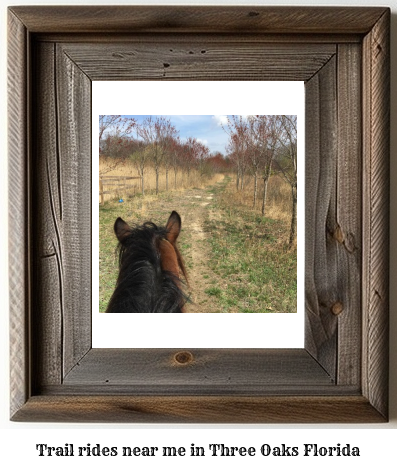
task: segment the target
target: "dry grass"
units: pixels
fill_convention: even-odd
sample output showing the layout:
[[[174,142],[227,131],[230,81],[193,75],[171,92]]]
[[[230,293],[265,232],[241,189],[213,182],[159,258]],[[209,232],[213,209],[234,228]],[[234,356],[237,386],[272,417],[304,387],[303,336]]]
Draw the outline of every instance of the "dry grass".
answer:
[[[265,217],[272,219],[279,220],[289,224],[291,219],[292,202],[291,197],[291,192],[289,184],[281,177],[277,175],[272,175],[269,180],[267,194],[265,213]],[[263,191],[263,181],[259,179],[256,207],[253,209],[254,179],[250,176],[246,176],[243,190],[237,191],[235,182],[236,176],[231,174],[232,184],[228,185],[223,197],[228,200],[230,206],[241,206],[252,210],[257,214],[261,214]]]
[[[224,175],[216,174],[209,176],[201,176],[197,170],[192,169],[189,175],[181,170],[177,171],[176,186],[175,183],[174,169],[170,169],[168,175],[168,191],[179,191],[191,188],[203,188],[209,185],[213,185],[222,179]],[[113,160],[105,157],[100,157],[99,164],[99,174],[106,176],[115,176],[138,177],[138,172],[134,165],[128,161],[121,163],[114,169],[110,170]],[[141,193],[141,184],[139,179],[126,181],[128,185],[133,185],[133,188],[125,189],[117,187],[117,182],[107,183],[104,191],[111,191],[111,193],[104,195],[105,202],[121,198],[125,200]],[[145,170],[145,177],[144,181],[145,189],[145,196],[150,199],[151,195],[155,194],[156,186],[156,176],[154,168],[148,166]],[[159,176],[159,192],[165,191],[167,187],[165,169],[162,169]]]
[[[172,209],[178,209],[183,219],[183,230],[178,240],[190,281],[189,292],[194,303],[187,306],[187,312],[296,312],[296,250],[288,248],[289,220],[261,216],[260,209],[253,210],[251,195],[246,200],[235,194],[235,184],[230,176],[217,175],[217,183],[205,188],[162,192],[158,195],[152,194],[130,198],[121,205],[116,199],[99,206],[100,226],[100,312],[104,311],[113,291],[118,271],[115,249],[117,243],[113,230],[114,221],[119,216],[130,222],[151,220],[159,224],[165,223]],[[278,214],[283,214],[284,210],[279,210]]]

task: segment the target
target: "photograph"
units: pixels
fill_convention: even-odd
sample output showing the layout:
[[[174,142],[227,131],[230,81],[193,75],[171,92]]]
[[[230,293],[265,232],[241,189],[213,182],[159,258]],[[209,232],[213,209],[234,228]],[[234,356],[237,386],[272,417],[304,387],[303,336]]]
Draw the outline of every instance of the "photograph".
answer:
[[[100,115],[99,123],[99,311],[112,313],[233,312],[244,313],[297,312],[297,167],[297,115],[291,115],[142,115]]]

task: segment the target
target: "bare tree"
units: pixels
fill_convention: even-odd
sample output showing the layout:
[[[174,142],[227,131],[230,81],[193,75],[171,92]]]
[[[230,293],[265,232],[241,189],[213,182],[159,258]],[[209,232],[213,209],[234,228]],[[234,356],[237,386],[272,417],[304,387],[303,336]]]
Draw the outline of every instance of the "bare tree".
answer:
[[[227,147],[227,151],[229,154],[230,158],[236,167],[237,173],[236,188],[243,190],[244,186],[244,178],[248,166],[247,155],[247,147],[248,143],[247,138],[248,127],[246,122],[242,116],[233,115],[227,118],[227,122],[226,126],[222,126],[225,131],[229,136],[229,141]]]
[[[129,145],[131,144],[130,135],[136,124],[135,119],[120,115],[99,115],[99,154],[108,157],[113,157],[112,161],[108,164],[106,168],[102,169],[101,174],[109,172],[121,164],[130,153]]]
[[[198,141],[196,145],[195,152],[195,156],[197,164],[198,169],[201,177],[202,177],[207,173],[208,169],[207,161],[209,157],[210,153],[210,149],[204,144],[202,142]]]
[[[179,137],[174,139],[173,150],[170,156],[170,164],[173,169],[174,173],[174,188],[177,189],[177,175],[178,171],[186,167],[186,161],[189,157],[189,148],[186,143],[182,143]]]
[[[196,138],[188,137],[190,138],[187,138],[186,142],[183,148],[184,149],[183,158],[183,164],[187,171],[187,174],[189,177],[191,169],[193,168],[196,163],[197,150],[197,146],[198,142]]]
[[[182,155],[182,144],[181,144],[179,136],[175,138],[174,137],[172,145],[170,145],[171,150],[170,152],[169,159],[168,159],[170,167],[173,169],[174,173],[174,188],[177,189],[177,174],[179,169],[181,165]],[[167,179],[167,190],[168,188],[168,177]]]
[[[271,167],[278,141],[278,133],[279,125],[277,116],[259,115],[250,115],[245,118],[241,116],[233,116],[228,119],[228,124],[224,129],[229,135],[229,143],[227,149],[232,160],[236,163],[237,169],[237,188],[240,180],[240,186],[242,190],[244,186],[244,176],[248,168],[254,177],[253,208],[257,204],[258,185],[258,181],[261,170],[263,171],[264,189],[262,204],[262,214],[265,214],[265,203],[267,191],[267,186],[271,171]]]
[[[136,124],[136,119],[121,115],[99,115],[99,143],[101,144],[106,135],[116,135],[122,138],[129,136],[134,128]]]
[[[146,194],[145,193],[145,172],[148,160],[150,156],[149,150],[142,141],[139,141],[136,150],[131,154],[130,159],[135,166],[141,179],[141,187],[142,195]]]
[[[277,166],[280,170],[284,178],[289,184],[291,188],[292,204],[292,208],[289,243],[289,247],[292,247],[296,238],[297,214],[297,116],[293,115],[285,115],[280,116],[281,130],[279,139],[280,147],[280,154],[277,160]]]
[[[162,116],[154,118],[150,116],[143,121],[143,122],[137,129],[138,134],[149,148],[151,153],[151,160],[155,169],[156,177],[156,195],[159,191],[159,175],[161,166],[164,162],[167,156],[167,143],[169,139],[177,137],[178,133],[175,127],[171,124],[170,120]]]
[[[263,186],[262,209],[262,215],[265,215],[268,183],[270,178],[274,159],[279,143],[280,130],[281,128],[279,115],[270,115],[266,116],[257,116],[257,119],[262,122],[264,127],[263,136],[264,140],[263,145],[263,154],[262,167],[263,171],[262,176],[264,184]]]
[[[258,183],[258,179],[260,168],[268,166],[269,154],[267,144],[268,136],[269,132],[268,127],[268,116],[249,116],[247,119],[248,124],[247,141],[247,151],[249,163],[254,179],[254,184],[253,207],[256,207]]]
[[[163,141],[164,153],[164,157],[163,161],[166,174],[166,189],[168,192],[169,186],[169,171],[171,167],[174,169],[174,175],[175,173],[175,165],[178,160],[178,156],[179,138],[178,133],[174,127],[176,132],[169,133],[165,136]],[[175,183],[176,186],[176,180]]]
[[[103,138],[106,131],[110,128],[116,128],[122,119],[122,115],[100,115],[99,118],[99,142],[101,142]]]

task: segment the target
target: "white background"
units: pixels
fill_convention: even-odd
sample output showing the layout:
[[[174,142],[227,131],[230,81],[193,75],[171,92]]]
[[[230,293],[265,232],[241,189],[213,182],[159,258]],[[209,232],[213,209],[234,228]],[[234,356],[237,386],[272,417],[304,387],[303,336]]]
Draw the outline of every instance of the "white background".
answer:
[[[2,227],[0,245],[1,254],[0,339],[1,356],[0,427],[1,431],[0,452],[0,463],[3,469],[23,467],[33,469],[85,470],[93,465],[98,470],[104,470],[116,466],[118,470],[163,468],[201,470],[204,466],[210,469],[245,467],[252,470],[272,469],[276,466],[310,470],[352,469],[373,469],[377,468],[394,469],[396,465],[397,421],[397,292],[396,288],[397,260],[395,242],[397,238],[397,184],[397,167],[395,159],[391,159],[391,242],[391,290],[390,294],[391,308],[390,400],[390,423],[382,425],[316,425],[276,426],[268,425],[246,426],[213,425],[199,426],[142,425],[70,424],[21,424],[8,422],[8,338],[7,233],[7,214],[6,109],[6,6],[14,4],[62,4],[56,0],[30,2],[26,1],[2,2],[0,11],[1,57],[0,69],[1,91],[1,119],[0,195],[2,203],[0,207]],[[48,458],[38,457],[34,447],[38,443],[46,443],[53,446],[61,446],[67,443],[74,443],[76,447],[99,443],[103,446],[184,446],[189,449],[191,443],[207,447],[209,443],[224,443],[230,446],[253,446],[258,448],[266,442],[276,447],[283,443],[289,446],[301,446],[305,443],[317,443],[322,446],[331,446],[348,443],[361,448],[361,458],[336,458],[282,457],[266,458],[261,456],[238,458],[219,458],[207,456],[203,458],[180,457],[176,458],[94,458]],[[395,157],[397,150],[397,105],[396,101],[397,79],[396,73],[397,57],[397,0],[338,0],[337,5],[379,5],[392,7],[392,38],[391,115],[392,119],[391,140],[391,155]],[[191,4],[252,5],[267,4],[264,2],[218,1],[196,1]],[[333,3],[319,0],[300,3],[307,5],[333,5]],[[294,2],[272,0],[271,4],[286,5]],[[82,4],[83,2],[70,0],[63,4]],[[86,4],[111,3],[107,0],[101,2],[84,2]],[[151,2],[140,0],[139,4],[148,4]],[[156,4],[170,4],[158,0]],[[171,4],[188,4],[175,1]]]
[[[92,239],[93,281],[92,300],[92,336],[94,348],[175,348],[175,346],[187,348],[300,348],[304,346],[304,207],[302,197],[298,198],[298,287],[297,312],[271,314],[249,313],[184,315],[184,323],[174,323],[172,314],[146,314],[142,315],[98,313],[99,295],[99,247],[98,174],[99,158],[93,154],[93,232]],[[162,82],[155,81],[127,82],[106,82],[98,81],[92,83],[93,110],[92,143],[93,152],[98,152],[98,116],[102,114],[167,115],[218,115],[281,114],[298,116],[298,173],[300,195],[304,195],[304,82],[253,82],[247,87],[245,82],[232,81]],[[190,99],[175,100],[175,97],[186,97]],[[146,98],[149,94],[151,98],[149,104]],[[178,329],[172,329],[172,325],[178,325]],[[114,247],[117,241],[114,237]]]

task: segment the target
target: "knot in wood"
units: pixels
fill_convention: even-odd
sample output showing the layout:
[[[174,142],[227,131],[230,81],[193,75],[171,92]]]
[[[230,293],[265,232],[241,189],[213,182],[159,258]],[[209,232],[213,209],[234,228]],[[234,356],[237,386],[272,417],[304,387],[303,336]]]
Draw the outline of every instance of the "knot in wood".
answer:
[[[183,351],[175,354],[174,359],[178,364],[187,364],[192,362],[194,357],[193,356],[189,351]]]
[[[343,304],[342,303],[338,301],[339,302],[334,303],[331,308],[332,313],[337,316],[341,314],[344,308]]]
[[[338,225],[335,230],[333,235],[334,239],[336,239],[341,245],[344,241],[345,237],[341,227]]]

